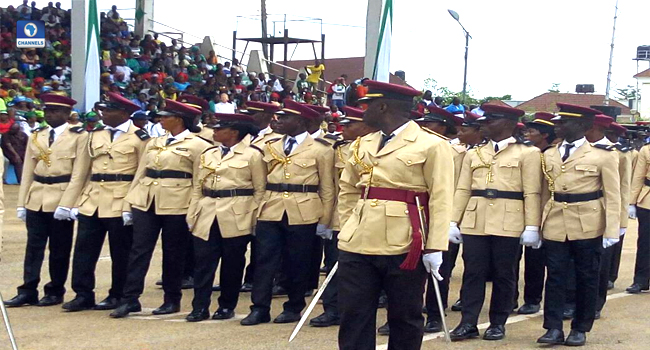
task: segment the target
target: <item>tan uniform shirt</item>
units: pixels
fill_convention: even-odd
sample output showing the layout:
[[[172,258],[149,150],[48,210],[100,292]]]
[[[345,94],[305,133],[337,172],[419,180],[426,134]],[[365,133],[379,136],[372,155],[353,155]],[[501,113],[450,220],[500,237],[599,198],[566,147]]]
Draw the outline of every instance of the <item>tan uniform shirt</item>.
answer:
[[[548,149],[544,152],[545,174],[543,187],[545,203],[542,219],[542,234],[544,239],[561,242],[596,238],[603,235],[608,238],[618,238],[620,225],[620,197],[619,157],[616,152],[600,149],[585,141],[564,163],[561,159],[560,145]],[[548,181],[549,176],[554,183],[554,191],[559,193],[578,194],[588,193],[602,190],[604,197],[595,200],[573,203],[555,202],[551,197]]]
[[[620,226],[622,228],[627,228],[629,219],[628,204],[630,202],[632,170],[633,155],[630,149],[619,144],[615,144],[619,158],[619,169],[620,183],[621,203]]]
[[[282,138],[282,135],[275,132],[269,127],[267,127],[261,131],[261,134],[259,134],[253,138],[250,142],[250,144],[254,145],[261,149],[263,149],[266,142],[272,139]]]
[[[29,138],[25,156],[23,172],[17,205],[33,211],[54,212],[58,206],[73,208],[78,200],[84,183],[83,179],[89,165],[89,159],[86,155],[86,145],[88,134],[83,129],[66,127],[64,131],[58,136],[53,144],[49,147],[50,126],[34,132]],[[35,175],[47,177],[71,175],[70,182],[51,184],[44,184],[33,180]]]
[[[646,186],[645,183],[646,179],[650,179],[650,145],[644,145],[638,153],[638,155],[631,182],[630,204],[635,205],[644,209],[650,209],[650,196],[647,195],[650,193],[650,186]]]
[[[213,136],[214,138],[214,129],[203,126],[202,125],[201,130],[195,135],[199,136],[207,142],[208,142],[215,145],[217,144],[215,140],[214,142]]]
[[[333,231],[341,231],[338,209],[338,197],[340,186],[340,177],[344,169],[346,163],[349,158],[350,146],[351,142],[346,140],[344,144],[342,140],[340,143],[335,143],[334,147],[335,157],[335,191],[335,208],[332,214],[332,222],[330,226]]]
[[[454,173],[454,188],[457,188],[458,183],[464,158],[467,153],[467,149],[466,145],[462,144],[455,144],[451,146],[453,151]]]
[[[382,136],[381,132],[375,132],[358,139],[351,147],[350,156],[341,175],[338,211],[340,216],[341,230],[338,237],[340,250],[355,253],[373,255],[396,255],[408,253],[412,240],[412,227],[406,202],[364,199],[361,189],[371,181],[372,187],[389,188],[429,193],[429,213],[428,236],[423,237],[426,249],[447,250],[448,244],[448,234],[453,194],[453,159],[451,147],[447,141],[422,129],[414,121],[409,121],[406,127],[380,150],[378,150]],[[369,170],[372,166],[372,180]]]
[[[191,204],[188,211],[187,220],[193,234],[201,239],[208,240],[211,228],[216,218],[222,237],[227,238],[236,237],[250,234],[256,220],[256,211],[265,193],[266,177],[266,168],[259,150],[248,146],[246,142],[241,142],[236,145],[222,158],[222,147],[215,147],[207,149],[201,156],[197,171],[199,181],[195,181]],[[253,189],[255,193],[251,196],[241,196],[218,198],[204,196],[202,192],[204,188],[211,190]]]
[[[91,216],[97,212],[99,218],[110,218],[121,217],[122,212],[131,212],[130,204],[124,200],[131,185],[131,181],[108,181],[104,182],[90,181],[91,174],[110,174],[135,175],[147,142],[151,137],[131,123],[127,132],[119,135],[115,140],[111,142],[111,132],[106,129],[89,132],[89,142],[86,152],[90,155],[91,161],[84,181],[85,185],[77,205],[81,214]]]
[[[452,221],[458,223],[462,234],[481,235],[492,235],[508,237],[519,237],[527,226],[540,226],[541,218],[541,189],[542,177],[540,161],[540,152],[538,148],[515,142],[513,137],[513,142],[495,154],[492,141],[472,149],[465,156],[454,199],[454,206]],[[470,195],[472,190],[484,190],[493,189],[501,191],[522,192],[525,200],[501,198],[488,198]]]
[[[317,223],[327,225],[331,224],[331,217],[334,206],[334,153],[332,148],[320,141],[315,140],[308,135],[303,142],[295,146],[289,157],[285,157],[283,149],[284,145],[284,138],[273,142],[268,142],[264,147],[264,158],[267,168],[267,183],[273,184],[318,185],[318,193],[311,192],[307,193],[266,191],[258,213],[258,220],[269,221],[280,221],[286,211],[290,225],[299,225]]]
[[[155,214],[160,215],[186,215],[192,195],[192,186],[198,175],[194,168],[199,165],[201,153],[211,144],[190,133],[181,141],[166,146],[166,140],[171,137],[169,133],[163,136],[155,138],[148,142],[142,157],[133,182],[125,199],[134,208],[146,212],[155,201]],[[172,170],[194,174],[193,178],[152,178],[145,175],[147,168],[155,170]]]

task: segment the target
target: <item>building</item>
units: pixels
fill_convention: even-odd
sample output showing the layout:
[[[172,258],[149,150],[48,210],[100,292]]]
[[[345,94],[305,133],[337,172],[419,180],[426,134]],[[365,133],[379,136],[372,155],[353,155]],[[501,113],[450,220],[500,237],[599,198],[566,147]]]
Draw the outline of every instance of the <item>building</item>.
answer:
[[[638,81],[639,91],[640,98],[638,102],[638,111],[640,114],[640,118],[644,120],[650,120],[650,99],[648,99],[648,103],[643,103],[643,96],[650,96],[650,68],[633,76]]]
[[[556,103],[567,103],[587,107],[603,105],[605,99],[605,95],[595,94],[558,93],[552,92],[546,92],[530,100],[517,105],[517,108],[526,111],[527,113],[544,112],[554,113],[558,111]],[[618,107],[622,110],[617,120],[625,122],[631,121],[632,113],[629,107],[617,101],[610,99],[610,106]],[[650,73],[648,76],[648,92],[650,95]]]

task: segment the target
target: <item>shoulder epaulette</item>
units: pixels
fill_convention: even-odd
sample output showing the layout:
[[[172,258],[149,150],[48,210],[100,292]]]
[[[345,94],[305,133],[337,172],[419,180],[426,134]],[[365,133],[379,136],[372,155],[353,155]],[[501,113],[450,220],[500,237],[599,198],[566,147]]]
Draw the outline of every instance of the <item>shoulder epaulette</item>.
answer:
[[[102,126],[99,126],[91,130],[89,130],[89,132],[93,132],[105,130],[105,126],[104,125],[100,125]]]
[[[263,150],[255,145],[250,144],[252,145],[248,145],[252,148],[258,151],[263,154],[264,153]]]
[[[40,127],[39,127],[33,130],[32,133],[37,133],[48,128],[48,126],[42,126]]]
[[[266,141],[265,144],[269,144],[277,141],[283,139],[280,137],[276,138],[273,138]]]
[[[617,149],[614,147],[616,146],[611,145],[595,144],[597,145],[592,145],[596,148],[605,150],[610,151]]]
[[[73,127],[69,129],[72,132],[77,133],[81,133],[85,131],[86,130],[82,127]]]
[[[208,139],[198,135],[196,135],[196,136],[204,141],[205,141],[211,144],[214,144],[214,141]]]
[[[152,137],[145,131],[146,130],[140,129],[135,131],[136,136],[137,136],[143,141],[148,139]]]
[[[631,147],[624,145],[620,143],[616,143],[615,145],[614,143],[615,148],[619,151],[623,153],[625,153],[631,151],[632,149]]]
[[[528,140],[527,140],[517,137],[516,140],[516,144],[521,144],[529,147],[534,145],[533,143]]]
[[[329,147],[332,145],[331,143],[321,138],[315,138],[314,141],[316,141]]]
[[[336,141],[337,141],[341,138],[337,135],[329,134],[326,134],[326,135],[322,137],[329,139]]]
[[[341,146],[347,144],[351,142],[350,140],[338,140],[333,144],[333,148],[336,149]]]
[[[220,148],[220,146],[212,146],[207,148],[201,153],[204,154],[211,150],[216,148]]]
[[[422,130],[430,134],[432,134],[441,138],[446,141],[450,140],[449,138],[434,131],[426,127],[420,126]]]

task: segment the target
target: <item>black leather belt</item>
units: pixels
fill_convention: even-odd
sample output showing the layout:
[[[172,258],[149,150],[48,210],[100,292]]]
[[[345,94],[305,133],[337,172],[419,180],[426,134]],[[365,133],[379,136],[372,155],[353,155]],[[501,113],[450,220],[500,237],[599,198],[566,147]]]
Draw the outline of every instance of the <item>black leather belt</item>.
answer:
[[[224,198],[228,197],[247,196],[251,196],[255,193],[253,189],[242,189],[220,190],[214,190],[203,188],[201,193],[205,196],[213,198]]]
[[[558,193],[554,193],[554,201],[558,202],[573,203],[582,202],[599,199],[599,198],[603,197],[603,192],[599,190],[599,191],[587,193],[576,194]]]
[[[91,177],[91,181],[98,182],[104,181],[105,182],[110,182],[133,181],[134,177],[134,175],[117,174],[92,174]]]
[[[194,176],[190,173],[180,171],[168,170],[156,170],[147,168],[145,173],[146,177],[155,178],[181,178],[179,179],[187,178],[191,178]]]
[[[502,191],[494,189],[487,189],[483,190],[471,190],[471,196],[478,196],[491,199],[501,198],[506,199],[523,200],[524,196],[523,192],[506,191]]]
[[[318,185],[305,185],[287,184],[283,183],[279,184],[269,183],[266,185],[266,189],[271,191],[278,192],[297,192],[304,193],[311,192],[315,193],[318,192]]]
[[[650,179],[647,179],[647,177],[644,181],[644,183],[646,186],[650,186]]]
[[[44,176],[34,175],[34,176],[33,180],[40,183],[45,184],[52,184],[65,183],[70,182],[71,178],[71,175],[51,176]]]

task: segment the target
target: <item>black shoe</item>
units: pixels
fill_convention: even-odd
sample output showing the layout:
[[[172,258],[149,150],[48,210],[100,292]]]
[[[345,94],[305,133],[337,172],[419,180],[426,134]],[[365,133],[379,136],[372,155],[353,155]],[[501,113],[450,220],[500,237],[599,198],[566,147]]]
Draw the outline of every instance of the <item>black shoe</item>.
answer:
[[[296,313],[287,311],[283,311],[281,314],[276,317],[273,321],[273,323],[281,323],[279,324],[286,323],[290,323],[300,321],[301,317],[300,313]]]
[[[563,314],[563,320],[569,320],[574,318],[575,314],[575,307],[571,306],[569,307],[565,307]]]
[[[176,313],[180,311],[180,302],[164,302],[161,306],[156,309],[155,308],[152,312],[153,315],[164,315],[169,314]]]
[[[241,286],[240,291],[241,292],[251,292],[253,287],[252,283],[245,283]]]
[[[194,287],[194,281],[193,277],[189,276],[191,277],[187,277],[182,280],[181,289],[193,289]]]
[[[538,338],[537,343],[557,345],[564,344],[565,340],[563,331],[558,329],[549,329],[542,337]]]
[[[63,304],[62,308],[70,312],[73,312],[93,309],[95,305],[94,300],[88,299],[84,297],[78,296],[72,300],[64,304]]]
[[[19,294],[14,297],[4,302],[6,307],[18,307],[26,305],[36,305],[38,304],[38,300],[37,296],[30,296],[26,294]]]
[[[442,330],[442,325],[440,321],[432,319],[428,319],[426,323],[425,322],[424,331],[426,333],[434,333],[441,332]]]
[[[240,325],[246,326],[257,325],[261,323],[266,323],[270,322],[270,314],[266,313],[261,312],[263,311],[253,310],[248,316],[240,321]]]
[[[386,295],[385,294],[381,294],[378,301],[378,308],[386,308],[388,303],[388,299]]]
[[[650,291],[650,286],[642,286],[636,282],[629,287],[626,290],[627,293],[634,294],[638,294],[642,292],[647,292],[649,289]]]
[[[155,285],[160,286],[164,285],[163,284],[163,283],[162,279],[160,279],[156,281]]]
[[[192,310],[192,312],[186,316],[186,320],[189,322],[199,322],[204,320],[209,319],[210,315],[209,314],[209,310],[205,309],[200,309],[198,310]]]
[[[309,325],[315,327],[327,327],[335,325],[340,325],[340,319],[338,315],[331,312],[325,312],[320,315],[316,317],[311,319]]]
[[[312,289],[307,290],[304,294],[304,297],[310,297],[314,294],[314,290]]]
[[[63,296],[45,295],[44,297],[39,300],[37,306],[42,306],[42,307],[58,305],[63,303]]]
[[[234,309],[230,309],[224,308],[225,309],[220,308],[213,314],[212,319],[215,320],[224,320],[233,318],[235,316],[235,312]]]
[[[462,303],[460,299],[459,299],[451,306],[451,310],[457,312],[462,311]]]
[[[288,295],[288,291],[284,288],[278,285],[277,285],[273,287],[272,291],[272,295],[275,296],[284,296]]]
[[[611,290],[615,288],[615,283],[611,281],[608,281],[608,283],[607,290]]]
[[[517,313],[521,315],[525,315],[534,314],[540,311],[540,305],[538,304],[530,304],[526,303],[521,307],[517,310]]]
[[[564,343],[564,345],[569,346],[581,346],[585,345],[586,341],[586,333],[575,330],[571,330],[570,334],[569,335]]]
[[[212,291],[221,291],[221,287],[218,283],[217,285],[213,285],[212,287]]]
[[[389,336],[390,330],[390,328],[388,322],[385,323],[385,324],[380,327],[379,327],[377,331],[379,335],[385,336]]]
[[[122,318],[126,317],[130,313],[135,312],[139,312],[143,309],[141,309],[141,304],[137,301],[133,301],[135,302],[128,302],[124,303],[121,305],[110,314],[110,317],[115,318]]]
[[[479,333],[478,328],[474,325],[469,324],[465,323],[460,325],[450,332],[450,337],[452,341],[458,341],[478,337]]]
[[[484,341],[485,340],[502,340],[505,336],[505,326],[503,325],[490,325],[486,330],[483,336]]]
[[[111,310],[116,309],[119,305],[119,301],[121,301],[117,298],[112,296],[108,296],[107,298],[103,300],[94,307],[94,310]]]
[[[595,313],[594,319],[597,320],[601,318],[601,311],[599,310],[598,309]]]

